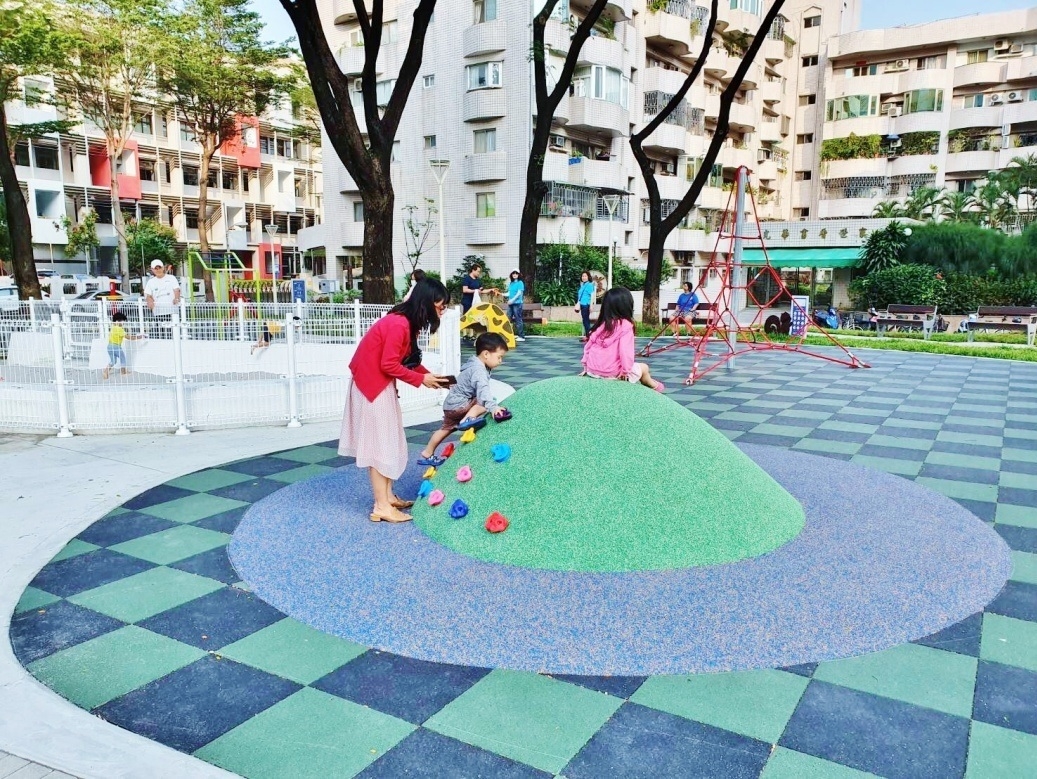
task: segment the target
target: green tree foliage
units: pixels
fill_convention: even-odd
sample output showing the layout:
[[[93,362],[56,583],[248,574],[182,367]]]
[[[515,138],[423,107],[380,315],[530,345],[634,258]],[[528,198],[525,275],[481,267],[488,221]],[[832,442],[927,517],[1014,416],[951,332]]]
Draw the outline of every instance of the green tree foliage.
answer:
[[[858,265],[868,273],[887,269],[900,263],[908,239],[905,226],[897,221],[893,221],[881,230],[876,230],[869,235],[862,247]]]
[[[904,217],[920,221],[932,220],[939,216],[943,193],[941,189],[934,187],[927,187],[923,186],[916,189],[909,195],[903,206]]]
[[[926,305],[938,304],[945,293],[946,283],[941,274],[930,265],[903,264],[876,270],[851,282],[849,292],[855,306],[862,310],[870,307],[885,308],[891,304]]]
[[[100,241],[96,231],[97,215],[91,208],[83,211],[80,221],[75,226],[67,216],[61,220],[61,226],[65,231],[68,239],[65,248],[65,252],[68,257],[76,257],[81,254],[86,257],[89,265],[89,259],[92,251],[100,247]]]
[[[897,219],[904,217],[904,210],[902,205],[898,201],[892,200],[879,202],[873,210],[872,217],[877,218]]]
[[[173,228],[152,219],[132,220],[127,226],[127,232],[131,269],[134,275],[143,278],[152,260],[159,259],[168,265],[176,260],[175,246],[177,241],[177,234]]]
[[[867,158],[874,158],[882,155],[882,136],[875,134],[859,136],[852,133],[848,136],[843,138],[834,138],[824,140],[821,145],[821,160],[841,160]]]
[[[1016,239],[998,231],[967,223],[944,222],[936,224],[928,224],[915,227],[902,252],[902,263],[925,264],[938,268],[946,273],[969,274],[977,275],[985,274],[992,268],[1001,268],[1008,245]]]
[[[941,220],[954,223],[975,222],[978,218],[974,211],[973,199],[969,193],[956,191],[945,191],[942,197],[940,207]]]

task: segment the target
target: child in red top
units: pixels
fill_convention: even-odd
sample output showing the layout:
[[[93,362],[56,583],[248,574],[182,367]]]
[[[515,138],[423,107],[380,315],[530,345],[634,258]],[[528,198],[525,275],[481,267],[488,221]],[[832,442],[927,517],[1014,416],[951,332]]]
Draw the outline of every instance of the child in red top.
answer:
[[[598,320],[590,332],[583,356],[584,375],[600,378],[616,378],[642,384],[659,392],[664,390],[663,383],[652,378],[647,364],[635,362],[635,347],[633,317],[633,299],[629,290],[618,286],[605,293]]]

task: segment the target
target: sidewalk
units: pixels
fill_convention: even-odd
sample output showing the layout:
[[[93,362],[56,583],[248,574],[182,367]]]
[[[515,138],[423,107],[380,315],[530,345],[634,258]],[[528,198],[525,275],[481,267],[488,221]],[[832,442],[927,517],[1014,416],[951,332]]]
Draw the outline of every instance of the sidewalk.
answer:
[[[230,777],[230,773],[106,723],[61,698],[32,678],[15,659],[7,636],[14,607],[36,572],[87,526],[134,495],[179,476],[230,461],[337,438],[339,422],[326,422],[297,428],[253,428],[197,432],[184,437],[156,434],[109,436],[78,436],[68,439],[0,435],[0,473],[4,474],[0,505],[0,613],[0,728],[0,751],[86,779],[136,779],[143,776],[184,779]],[[419,424],[439,418],[439,409],[405,415],[405,425]]]

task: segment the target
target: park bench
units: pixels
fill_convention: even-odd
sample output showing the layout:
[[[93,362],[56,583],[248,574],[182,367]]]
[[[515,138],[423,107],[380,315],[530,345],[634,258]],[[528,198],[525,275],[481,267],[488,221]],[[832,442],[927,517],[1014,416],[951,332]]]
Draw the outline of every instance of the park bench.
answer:
[[[685,320],[692,325],[699,324],[708,324],[715,315],[716,307],[716,303],[704,302],[700,302]],[[663,323],[668,325],[676,314],[677,306],[676,302],[672,302],[667,305],[663,315]]]
[[[974,341],[974,332],[978,331],[1011,332],[1026,332],[1026,344],[1034,347],[1037,334],[1037,307],[1003,306],[980,306],[975,314],[966,321],[969,342]]]
[[[936,321],[937,305],[914,305],[890,304],[885,311],[878,312],[875,324],[880,337],[882,337],[888,328],[893,327],[903,330],[922,330],[924,339],[928,340],[933,331]]]
[[[523,303],[523,320],[524,324],[541,325],[547,324],[547,320],[544,314],[542,303]]]

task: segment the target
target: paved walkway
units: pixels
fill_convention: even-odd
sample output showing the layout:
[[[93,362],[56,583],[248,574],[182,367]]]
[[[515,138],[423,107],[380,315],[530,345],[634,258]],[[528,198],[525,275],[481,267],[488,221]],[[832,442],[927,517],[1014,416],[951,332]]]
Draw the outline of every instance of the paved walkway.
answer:
[[[76,779],[69,774],[55,770],[40,764],[0,751],[0,779]]]
[[[0,468],[32,487],[3,497],[0,545],[15,552],[3,562],[0,614],[9,615],[33,574],[59,551],[64,559],[47,566],[22,604],[14,637],[23,661],[57,688],[114,722],[247,775],[276,775],[287,758],[295,775],[567,776],[642,775],[648,765],[656,776],[810,776],[963,777],[1025,776],[1037,759],[1037,365],[954,357],[870,352],[871,371],[856,371],[782,354],[740,359],[735,373],[718,371],[692,388],[680,387],[690,353],[680,350],[652,359],[653,374],[667,382],[669,393],[733,439],[850,460],[904,476],[952,498],[990,523],[1013,549],[1014,578],[984,612],[925,639],[859,658],[742,673],[672,677],[554,677],[424,663],[313,634],[251,596],[224,563],[226,538],[246,505],[310,469],[338,466],[333,448],[310,445],[333,438],[336,426],[154,437],[87,438],[5,446]],[[227,776],[218,769],[112,726],[60,700],[17,667],[5,644],[0,657],[0,693],[15,704],[0,709],[0,747],[81,776]],[[515,385],[573,371],[580,351],[575,340],[527,341],[496,376]],[[133,656],[133,641],[162,646],[172,669],[145,668],[144,681],[101,675],[78,687],[81,671],[110,650]],[[187,598],[160,586],[144,601],[124,582],[133,577],[156,577],[208,588]],[[126,507],[87,531],[93,520],[121,505]],[[203,470],[195,476],[157,487],[187,472]],[[416,427],[407,435],[421,441],[428,432]],[[689,451],[689,479],[699,455]]]

